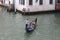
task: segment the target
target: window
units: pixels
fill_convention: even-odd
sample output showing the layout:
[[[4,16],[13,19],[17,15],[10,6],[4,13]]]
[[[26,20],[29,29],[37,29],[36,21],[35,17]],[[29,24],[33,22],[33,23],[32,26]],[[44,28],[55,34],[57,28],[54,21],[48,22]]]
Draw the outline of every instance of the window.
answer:
[[[19,4],[25,5],[25,0],[19,0]]]
[[[39,0],[39,4],[42,5],[43,4],[43,0]]]
[[[60,3],[60,0],[58,0],[58,3]]]
[[[29,5],[32,5],[33,4],[33,0],[29,0]]]
[[[38,2],[38,0],[35,1]]]
[[[50,0],[50,4],[53,4],[53,0]]]

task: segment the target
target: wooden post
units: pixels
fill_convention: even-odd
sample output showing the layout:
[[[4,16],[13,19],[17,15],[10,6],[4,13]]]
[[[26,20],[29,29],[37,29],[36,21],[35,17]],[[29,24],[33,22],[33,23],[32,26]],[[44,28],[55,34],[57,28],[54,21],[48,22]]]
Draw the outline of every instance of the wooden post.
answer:
[[[16,11],[15,0],[13,0],[13,3],[14,11],[16,14]]]
[[[30,14],[30,9],[28,7],[28,14]]]

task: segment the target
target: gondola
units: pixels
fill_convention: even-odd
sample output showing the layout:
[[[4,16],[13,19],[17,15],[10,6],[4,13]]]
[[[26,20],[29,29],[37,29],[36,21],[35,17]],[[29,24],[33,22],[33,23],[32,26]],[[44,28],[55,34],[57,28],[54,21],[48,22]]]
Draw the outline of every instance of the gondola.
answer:
[[[35,27],[36,28],[37,21],[37,17],[34,21],[34,25],[32,22],[32,25],[28,25],[26,28],[26,32],[29,32],[34,31]]]

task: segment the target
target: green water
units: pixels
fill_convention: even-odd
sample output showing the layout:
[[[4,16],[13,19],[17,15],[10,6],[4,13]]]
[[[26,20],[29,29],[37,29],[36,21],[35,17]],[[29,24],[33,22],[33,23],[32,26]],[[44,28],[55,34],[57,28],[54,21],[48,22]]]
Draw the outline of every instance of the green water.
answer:
[[[19,13],[15,14],[12,12],[8,13],[10,12],[7,12],[5,8],[0,7],[0,40],[60,40],[60,16],[59,12],[57,13],[52,12],[51,14],[46,14],[32,15],[25,15],[23,16]],[[37,25],[38,25],[34,31],[30,33],[26,33],[25,30],[25,24],[24,24],[26,19],[28,18],[29,20],[33,20],[37,17],[38,20]]]

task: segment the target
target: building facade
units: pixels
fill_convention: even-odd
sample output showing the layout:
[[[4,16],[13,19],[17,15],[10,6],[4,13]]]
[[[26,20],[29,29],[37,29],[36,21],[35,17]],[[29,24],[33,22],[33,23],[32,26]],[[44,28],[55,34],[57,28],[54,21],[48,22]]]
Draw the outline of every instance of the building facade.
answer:
[[[7,5],[13,4],[15,9],[16,9],[23,12],[32,12],[45,11],[49,11],[56,10],[60,10],[60,0],[4,0],[0,2],[4,3],[2,4],[9,6]]]
[[[15,0],[16,2],[15,1],[16,5],[16,9],[21,11],[30,12],[42,11],[46,11],[55,10],[55,0]]]

